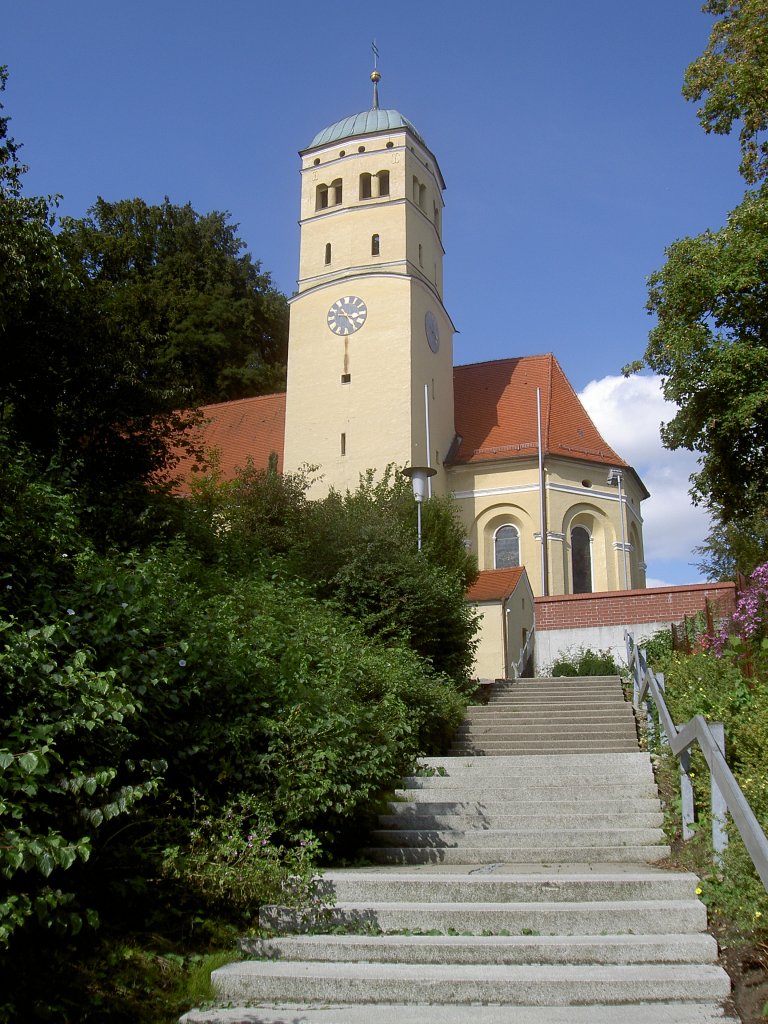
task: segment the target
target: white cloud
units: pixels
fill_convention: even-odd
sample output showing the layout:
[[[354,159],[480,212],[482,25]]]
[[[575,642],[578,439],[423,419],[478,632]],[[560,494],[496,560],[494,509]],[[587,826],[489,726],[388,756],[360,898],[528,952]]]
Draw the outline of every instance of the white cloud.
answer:
[[[662,397],[660,377],[656,376],[608,376],[588,383],[579,396],[601,434],[616,452],[637,471],[652,496],[641,504],[644,523],[645,556],[651,570],[655,560],[679,560],[684,577],[689,580],[698,574],[689,565],[697,556],[691,554],[692,549],[703,542],[709,530],[709,520],[704,508],[694,506],[689,495],[690,475],[698,468],[695,454],[684,450],[670,451],[662,446],[659,430],[661,423],[670,421],[677,408]],[[661,585],[661,580],[654,580],[653,585]]]

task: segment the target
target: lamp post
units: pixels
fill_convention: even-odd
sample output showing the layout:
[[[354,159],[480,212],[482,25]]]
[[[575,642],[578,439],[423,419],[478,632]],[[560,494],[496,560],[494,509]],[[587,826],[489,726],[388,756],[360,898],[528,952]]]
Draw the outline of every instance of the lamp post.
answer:
[[[417,528],[418,550],[422,549],[422,518],[421,507],[425,499],[427,491],[427,483],[428,479],[436,474],[436,470],[431,467],[425,467],[411,466],[402,470],[403,474],[411,480],[414,499],[417,505]]]
[[[607,482],[611,486],[618,484],[621,529],[624,582],[625,590],[629,589],[628,583],[626,542],[625,537],[624,506],[622,484],[623,476],[622,471],[616,468],[611,468],[608,475]]]

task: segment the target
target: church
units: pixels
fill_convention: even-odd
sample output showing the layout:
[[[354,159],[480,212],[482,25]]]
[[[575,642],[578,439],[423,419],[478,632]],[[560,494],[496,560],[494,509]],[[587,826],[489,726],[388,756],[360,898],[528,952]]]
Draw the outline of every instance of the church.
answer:
[[[249,459],[263,467],[274,451],[281,471],[294,472],[305,464],[320,468],[308,497],[321,497],[331,489],[354,489],[367,469],[380,472],[389,464],[426,469],[431,493],[452,495],[479,565],[481,592],[497,593],[491,581],[522,578],[498,571],[525,567],[524,582],[535,597],[645,588],[641,502],[649,495],[638,475],[601,437],[553,354],[518,356],[470,365],[453,366],[453,325],[443,287],[444,182],[437,159],[418,130],[398,111],[378,107],[379,71],[373,71],[373,107],[323,128],[301,152],[300,246],[298,287],[291,299],[287,392],[204,407],[203,446],[218,449],[225,477]]]

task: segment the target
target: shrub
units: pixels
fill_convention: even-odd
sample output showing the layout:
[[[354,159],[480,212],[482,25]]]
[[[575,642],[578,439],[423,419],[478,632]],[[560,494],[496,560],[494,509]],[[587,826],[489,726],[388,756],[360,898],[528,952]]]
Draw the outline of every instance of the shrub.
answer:
[[[619,675],[620,671],[610,651],[593,651],[588,648],[579,648],[573,652],[569,650],[562,653],[560,657],[552,666],[550,671],[551,677],[565,677],[615,675]]]

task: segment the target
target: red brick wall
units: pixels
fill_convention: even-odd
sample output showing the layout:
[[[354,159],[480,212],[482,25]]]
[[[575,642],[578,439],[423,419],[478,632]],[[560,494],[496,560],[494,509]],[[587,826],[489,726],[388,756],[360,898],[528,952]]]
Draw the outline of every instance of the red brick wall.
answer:
[[[571,628],[665,622],[681,622],[686,615],[691,616],[704,609],[706,598],[713,604],[715,617],[726,617],[735,610],[735,583],[709,583],[636,590],[535,598],[535,624],[537,630],[567,629]]]

